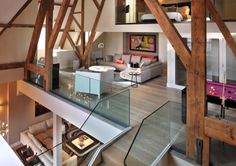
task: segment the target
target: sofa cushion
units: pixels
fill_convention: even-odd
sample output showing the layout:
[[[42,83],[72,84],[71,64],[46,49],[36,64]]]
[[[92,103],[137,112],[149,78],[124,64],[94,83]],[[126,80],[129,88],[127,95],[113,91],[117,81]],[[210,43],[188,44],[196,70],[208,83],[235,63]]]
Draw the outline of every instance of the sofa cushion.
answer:
[[[35,134],[45,131],[47,128],[46,122],[44,121],[41,122],[36,124],[35,124],[29,127],[29,131],[31,134]]]
[[[131,58],[130,62],[134,64],[136,63],[140,63],[141,59],[141,56],[131,56]]]
[[[41,149],[35,145],[33,141],[30,141],[26,144],[29,145],[31,149],[32,149],[35,154],[41,154]]]
[[[46,156],[42,155],[40,155],[39,158],[44,164],[46,166],[53,166],[53,163],[48,160]]]
[[[121,58],[126,64],[131,62],[130,61],[131,56],[129,55],[122,55],[122,58]]]
[[[52,149],[53,147],[53,142],[52,138],[47,137],[46,139],[42,140],[42,144],[48,149]]]
[[[51,128],[45,131],[45,133],[46,133],[48,137],[52,138],[53,136],[53,128]]]
[[[35,145],[39,148],[43,147],[42,146],[42,145],[38,139],[33,136],[35,135],[32,135],[29,131],[28,134],[29,137]]]
[[[113,62],[114,62],[118,59],[121,59],[122,57],[122,55],[120,54],[115,54],[113,58]]]
[[[120,64],[124,64],[124,60],[122,60],[118,59],[118,61],[117,59],[115,63]]]
[[[148,58],[142,58],[141,63],[140,61],[140,66],[146,66],[150,65],[152,63],[152,59]],[[143,65],[141,65],[141,64],[142,64]]]
[[[47,128],[52,128],[53,126],[53,118],[49,118],[51,119],[47,119],[46,122]]]
[[[38,140],[42,142],[42,140],[47,139],[45,138],[49,137],[47,133],[43,132],[36,134],[35,136]]]
[[[51,162],[53,162],[53,158],[52,151],[48,150],[44,147],[41,148],[42,154],[43,155]]]

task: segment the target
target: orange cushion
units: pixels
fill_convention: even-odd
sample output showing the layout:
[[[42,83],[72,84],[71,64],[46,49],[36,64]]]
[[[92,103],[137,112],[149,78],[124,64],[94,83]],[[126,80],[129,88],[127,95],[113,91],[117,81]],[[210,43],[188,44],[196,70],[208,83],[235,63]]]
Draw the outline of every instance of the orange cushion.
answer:
[[[117,64],[124,64],[124,60],[118,59],[115,61]]]

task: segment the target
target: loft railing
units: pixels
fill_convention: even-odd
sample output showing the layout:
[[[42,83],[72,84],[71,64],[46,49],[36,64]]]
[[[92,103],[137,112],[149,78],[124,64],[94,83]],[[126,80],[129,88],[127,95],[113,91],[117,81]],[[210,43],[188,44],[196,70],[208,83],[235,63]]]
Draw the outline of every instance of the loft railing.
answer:
[[[133,141],[123,163],[128,166],[135,165],[156,165],[175,142],[176,140],[181,141],[185,139],[178,139],[181,133],[183,133],[185,127],[181,119],[181,104],[175,102],[169,101],[144,119],[143,120]]]
[[[50,149],[42,147],[41,151],[43,151],[37,156],[44,165],[52,165],[57,160],[53,160],[53,154],[57,154],[57,158],[60,157],[61,165],[67,165],[76,166],[82,164],[87,165],[92,158],[97,149],[102,143],[92,136],[84,132],[83,129],[87,127],[87,123],[90,123],[90,119],[93,117],[97,118],[101,118],[108,123],[117,127],[125,130],[125,128],[130,126],[130,103],[129,96],[130,98],[129,89],[126,89],[122,91],[106,98],[98,102],[94,109],[90,113],[84,122],[78,130],[75,136],[68,137],[69,133],[65,133],[63,136],[63,142],[57,145]],[[87,145],[78,145],[77,147],[72,144],[72,140],[82,135],[87,135],[90,139],[88,142],[92,140],[91,146],[83,147]]]

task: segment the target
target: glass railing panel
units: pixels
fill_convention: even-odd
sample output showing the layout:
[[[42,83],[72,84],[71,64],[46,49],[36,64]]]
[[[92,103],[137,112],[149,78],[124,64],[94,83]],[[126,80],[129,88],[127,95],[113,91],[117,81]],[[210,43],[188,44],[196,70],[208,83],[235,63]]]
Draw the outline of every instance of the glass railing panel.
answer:
[[[91,115],[102,120],[112,124],[119,128],[125,128],[130,126],[130,91],[131,90],[127,89],[121,92],[117,93],[112,96],[107,97],[100,101],[94,109]],[[90,122],[88,121],[94,121],[90,118],[87,119],[89,120],[85,123],[85,128]]]
[[[40,87],[43,87],[44,77],[41,75],[33,72],[29,72],[29,82]]]
[[[75,71],[61,70],[57,73],[59,73],[59,84],[58,88],[53,88],[52,92],[62,97],[80,105],[88,109],[93,110],[97,103],[105,98],[106,98],[117,93],[118,93],[129,86],[130,85],[122,86],[118,84],[120,83],[115,82],[114,79],[114,75],[113,71],[101,72],[94,72],[86,70],[84,71]],[[59,69],[55,69],[54,74]]]
[[[166,149],[168,147],[178,138],[179,132],[183,128],[183,124],[181,120],[181,104],[174,102],[168,102],[165,104],[146,118],[143,121],[136,136],[128,153],[125,160],[125,165],[150,165],[160,157],[162,157],[163,153]]]

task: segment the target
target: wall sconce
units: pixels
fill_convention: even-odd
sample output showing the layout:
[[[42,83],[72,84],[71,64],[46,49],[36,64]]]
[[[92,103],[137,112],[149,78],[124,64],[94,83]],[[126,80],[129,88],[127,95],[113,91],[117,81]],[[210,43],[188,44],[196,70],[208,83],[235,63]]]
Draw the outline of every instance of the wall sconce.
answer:
[[[0,135],[4,137],[6,134],[7,136],[8,131],[9,133],[8,124],[7,123],[0,121]]]

